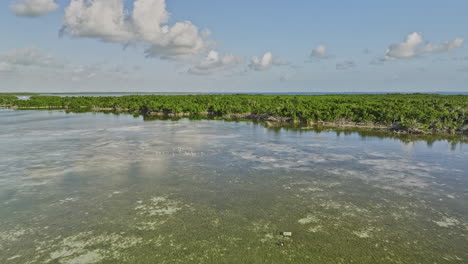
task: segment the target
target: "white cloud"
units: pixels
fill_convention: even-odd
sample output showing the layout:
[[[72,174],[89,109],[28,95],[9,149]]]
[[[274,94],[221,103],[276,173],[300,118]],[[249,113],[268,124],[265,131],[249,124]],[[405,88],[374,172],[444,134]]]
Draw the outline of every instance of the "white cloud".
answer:
[[[83,65],[79,65],[68,63],[57,57],[35,47],[28,47],[11,50],[4,52],[0,52],[0,74],[11,73],[17,76],[17,78],[35,78],[38,76],[52,76],[55,80],[60,79],[68,81],[79,82],[90,80],[125,80],[132,77],[139,71],[139,67],[124,64],[104,63],[98,63]]]
[[[188,73],[199,75],[205,75],[220,71],[226,70],[234,67],[243,62],[244,60],[242,57],[231,55],[220,56],[217,51],[212,50],[208,54],[199,64],[189,69]]]
[[[457,38],[454,40],[445,42],[441,44],[433,44],[425,42],[423,37],[421,33],[417,32],[412,33],[408,34],[403,42],[397,44],[393,44],[389,46],[385,53],[385,60],[405,59],[414,58],[427,53],[447,52],[460,47],[464,44],[464,38]]]
[[[350,60],[347,60],[342,62],[336,63],[336,69],[339,70],[346,70],[351,69],[355,67],[356,67],[356,63],[354,61]]]
[[[429,43],[424,47],[423,52],[446,52],[460,47],[463,46],[464,42],[464,39],[462,38],[457,38],[451,41],[447,41],[441,44],[433,44]]]
[[[311,59],[325,59],[330,57],[332,56],[328,53],[327,48],[325,45],[321,44],[314,48],[311,53],[310,56]]]
[[[42,51],[37,48],[33,47],[29,47],[25,48],[21,48],[1,53],[0,54],[0,62],[4,65],[8,65],[11,67],[19,66],[26,67],[32,66],[32,67],[55,68],[60,68],[64,66],[64,64],[53,56]]]
[[[289,62],[281,60],[277,58],[275,58],[271,52],[267,52],[260,58],[256,56],[252,57],[249,65],[248,66],[250,70],[259,71],[264,71],[268,70],[273,66],[289,65]]]
[[[14,11],[17,16],[35,17],[44,15],[57,9],[58,5],[52,0],[15,0],[9,7]]]
[[[166,11],[166,4],[165,0],[135,0],[134,5],[132,10],[124,8],[123,0],[72,0],[69,6],[65,8],[64,25],[61,32],[72,36],[79,37],[96,38],[102,41],[120,43],[125,45],[132,44],[143,44],[146,48],[145,53],[147,57],[157,57],[171,59],[184,59],[194,55],[205,52],[213,45],[208,39],[210,31],[201,31],[189,21],[177,22],[171,26],[167,24],[171,15]]]
[[[392,44],[386,51],[385,57],[388,59],[392,59],[409,58],[416,57],[418,54],[417,48],[423,43],[423,38],[421,34],[417,32],[410,33],[412,34],[407,35],[404,42],[397,44]]]

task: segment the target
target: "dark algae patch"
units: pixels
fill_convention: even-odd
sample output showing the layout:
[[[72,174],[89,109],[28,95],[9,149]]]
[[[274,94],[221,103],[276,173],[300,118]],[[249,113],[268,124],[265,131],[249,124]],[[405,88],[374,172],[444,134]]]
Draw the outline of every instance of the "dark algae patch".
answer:
[[[468,164],[468,150],[463,142],[451,143],[445,139],[435,139],[431,142],[400,136],[386,137],[378,133],[285,128],[276,130],[248,122],[227,122],[219,120],[158,120],[144,121],[142,116],[120,115],[97,113],[66,113],[62,111],[18,111],[7,109],[0,111],[0,172],[0,263],[423,263],[466,263],[468,259]],[[280,235],[284,231],[291,232],[292,236]]]

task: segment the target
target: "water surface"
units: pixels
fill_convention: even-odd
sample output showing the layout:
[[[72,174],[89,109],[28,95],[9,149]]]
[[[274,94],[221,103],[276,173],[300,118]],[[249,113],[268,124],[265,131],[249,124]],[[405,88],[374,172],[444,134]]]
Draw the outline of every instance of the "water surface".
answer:
[[[197,121],[143,121],[142,117],[96,113],[67,113],[60,111],[26,111],[0,110],[0,263],[468,263],[468,144],[453,145],[442,140],[428,145],[422,141],[405,143],[397,139],[366,136],[350,133],[281,130],[275,131],[249,122]],[[293,232],[293,237],[281,237],[281,231]],[[277,246],[278,242],[286,242],[284,247]]]

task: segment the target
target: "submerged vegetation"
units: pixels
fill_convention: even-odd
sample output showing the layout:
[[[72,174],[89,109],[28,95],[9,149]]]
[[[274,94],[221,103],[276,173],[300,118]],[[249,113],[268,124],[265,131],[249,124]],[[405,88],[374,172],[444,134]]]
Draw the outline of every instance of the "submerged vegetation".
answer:
[[[438,142],[432,148],[420,142],[405,144],[390,138],[377,138],[369,131],[370,137],[354,132],[348,136],[338,136],[333,133],[319,133],[287,127],[280,133],[249,122],[189,121],[146,122],[123,112],[117,119],[115,113],[68,114],[64,111],[25,111],[1,110],[0,115],[0,169],[0,263],[97,263],[101,264],[114,263],[335,263],[385,264],[418,263],[467,263],[468,257],[468,176],[468,149],[465,143],[453,150],[446,142]],[[282,236],[280,232],[292,232],[292,236]],[[420,135],[393,135],[411,137]]]
[[[28,100],[19,100],[13,95],[0,95],[0,105],[18,108],[68,109],[122,111],[153,115],[184,116],[196,115],[220,117],[228,119],[250,119],[264,121],[272,123],[294,122],[312,125],[324,125],[373,127],[389,129],[396,131],[414,133],[434,133],[438,132],[453,133],[468,133],[468,96],[464,95],[404,94],[382,94],[380,95],[317,95],[313,96],[303,95],[137,95],[117,97],[70,97],[48,96],[33,96]]]

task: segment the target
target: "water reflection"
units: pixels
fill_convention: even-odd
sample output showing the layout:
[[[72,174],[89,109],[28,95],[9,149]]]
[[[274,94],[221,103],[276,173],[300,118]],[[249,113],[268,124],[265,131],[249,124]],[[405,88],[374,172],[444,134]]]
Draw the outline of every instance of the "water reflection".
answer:
[[[434,137],[424,139],[407,136],[392,136],[366,131],[340,131],[323,128],[271,128],[251,122],[233,122],[185,119],[170,120],[148,119],[140,116],[93,113],[66,113],[59,111],[22,111],[0,110],[0,262],[5,263],[139,263],[143,262],[266,263],[335,263],[344,259],[360,263],[410,263],[416,260],[425,263],[442,262],[463,263],[467,260],[468,232],[468,152],[464,142]],[[293,232],[293,237],[283,237],[278,234],[283,231]],[[284,241],[287,247],[278,250],[277,241]]]

